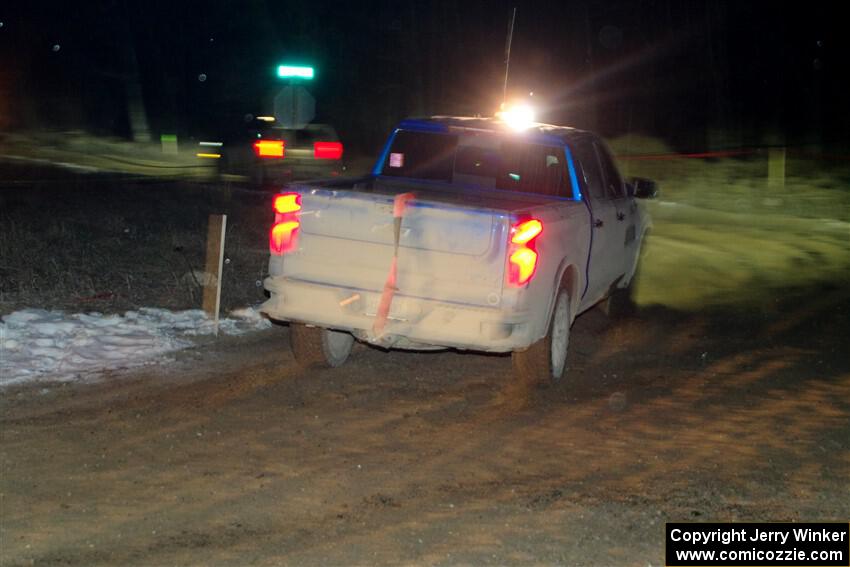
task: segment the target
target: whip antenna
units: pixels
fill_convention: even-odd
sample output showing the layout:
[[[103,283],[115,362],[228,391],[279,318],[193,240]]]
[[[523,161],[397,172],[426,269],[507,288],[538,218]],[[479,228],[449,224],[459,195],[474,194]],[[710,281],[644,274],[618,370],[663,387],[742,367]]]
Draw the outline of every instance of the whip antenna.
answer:
[[[514,7],[511,15],[505,47],[505,74],[503,88],[503,96],[502,105],[504,106],[506,99],[506,94],[508,82],[509,69],[511,49],[512,39],[517,8]]]

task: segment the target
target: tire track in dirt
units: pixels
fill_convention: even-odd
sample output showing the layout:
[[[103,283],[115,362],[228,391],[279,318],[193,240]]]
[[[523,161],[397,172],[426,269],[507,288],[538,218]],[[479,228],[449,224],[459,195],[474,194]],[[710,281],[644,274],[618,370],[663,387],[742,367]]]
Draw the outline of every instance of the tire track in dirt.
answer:
[[[3,400],[3,549],[13,563],[90,565],[100,564],[533,563],[657,564],[663,549],[664,520],[841,520],[850,510],[846,481],[850,474],[850,364],[836,350],[847,324],[839,310],[823,318],[802,317],[780,346],[762,337],[772,320],[725,312],[690,315],[645,309],[640,317],[611,325],[595,311],[582,317],[575,326],[569,383],[541,392],[521,392],[510,381],[510,358],[449,353],[386,353],[359,346],[350,364],[335,371],[301,371],[293,365],[282,328],[252,338],[213,343],[182,355],[172,367],[146,369],[127,381],[108,377],[98,384],[65,386],[41,396],[36,389],[19,391]],[[815,322],[821,348],[812,348],[811,333]]]

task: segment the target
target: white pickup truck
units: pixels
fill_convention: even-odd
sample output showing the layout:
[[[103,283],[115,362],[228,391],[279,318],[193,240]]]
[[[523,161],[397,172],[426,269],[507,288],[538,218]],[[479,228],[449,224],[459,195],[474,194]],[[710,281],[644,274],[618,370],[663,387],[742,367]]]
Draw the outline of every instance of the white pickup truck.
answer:
[[[296,359],[303,365],[340,366],[348,357],[355,339],[385,348],[424,350],[451,348],[463,350],[512,353],[515,374],[527,383],[557,381],[564,373],[571,325],[578,314],[606,300],[611,309],[627,308],[643,240],[649,228],[649,219],[637,199],[655,196],[655,184],[647,179],[625,184],[605,144],[591,133],[571,128],[537,124],[518,132],[496,119],[437,117],[403,121],[393,132],[369,177],[290,185],[274,199],[275,219],[270,235],[271,260],[265,287],[271,296],[261,308],[271,319],[290,322],[290,341]]]

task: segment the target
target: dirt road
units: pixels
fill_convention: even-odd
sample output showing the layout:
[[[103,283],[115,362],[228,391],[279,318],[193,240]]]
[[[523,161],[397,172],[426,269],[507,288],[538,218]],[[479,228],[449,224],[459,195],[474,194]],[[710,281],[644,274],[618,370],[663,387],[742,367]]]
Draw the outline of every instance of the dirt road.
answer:
[[[176,362],[88,384],[38,385],[4,392],[2,404],[2,495],[0,555],[1,565],[208,565],[493,564],[662,565],[664,521],[848,520],[850,513],[850,367],[846,350],[850,299],[844,288],[828,287],[785,292],[771,313],[734,308],[692,314],[647,308],[636,318],[612,324],[596,310],[581,317],[574,328],[567,385],[525,396],[511,386],[509,358],[451,353],[386,353],[361,346],[343,369],[308,373],[298,370],[286,348],[284,327],[182,353]]]

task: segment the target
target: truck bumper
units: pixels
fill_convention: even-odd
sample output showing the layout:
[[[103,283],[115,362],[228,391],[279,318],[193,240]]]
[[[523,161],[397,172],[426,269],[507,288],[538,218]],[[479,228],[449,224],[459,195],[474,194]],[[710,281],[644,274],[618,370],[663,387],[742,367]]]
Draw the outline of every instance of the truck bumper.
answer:
[[[272,295],[259,309],[274,320],[302,323],[350,332],[359,339],[386,348],[422,350],[445,348],[452,348],[491,352],[507,352],[528,347],[532,343],[531,328],[526,321],[528,314],[524,312],[507,312],[499,309],[431,300],[396,293],[382,335],[372,332],[381,292],[333,286],[281,277],[270,277],[265,280],[265,287]]]

